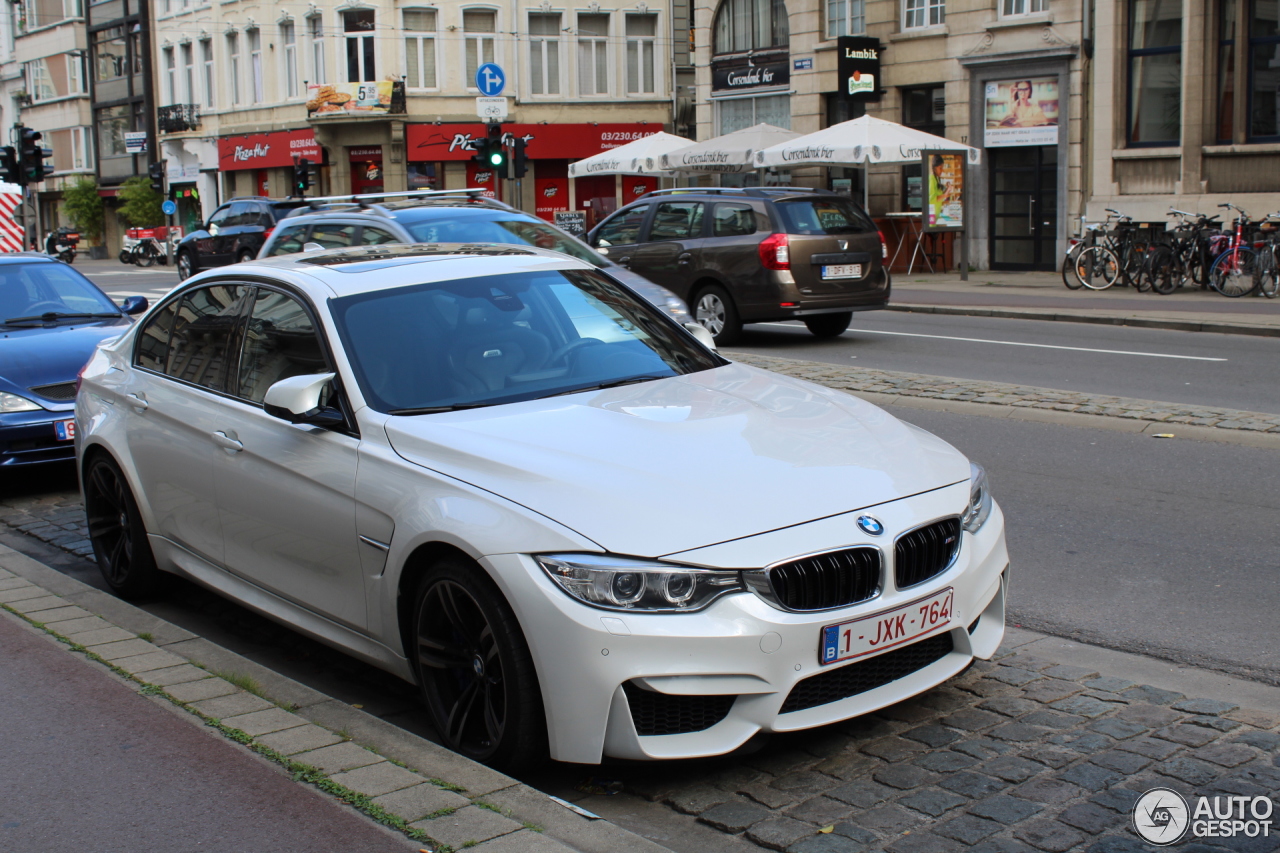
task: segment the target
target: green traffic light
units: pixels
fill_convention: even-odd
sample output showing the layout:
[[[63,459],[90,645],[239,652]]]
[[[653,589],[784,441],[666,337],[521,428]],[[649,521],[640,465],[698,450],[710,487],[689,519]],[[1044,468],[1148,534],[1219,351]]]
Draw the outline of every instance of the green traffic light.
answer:
[[[494,151],[489,154],[489,160],[490,164],[496,167],[499,167],[503,165],[505,161],[505,155],[500,151]]]

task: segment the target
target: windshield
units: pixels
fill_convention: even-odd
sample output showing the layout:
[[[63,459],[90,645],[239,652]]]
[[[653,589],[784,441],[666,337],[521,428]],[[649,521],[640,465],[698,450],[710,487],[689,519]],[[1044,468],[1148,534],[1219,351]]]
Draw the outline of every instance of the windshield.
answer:
[[[861,209],[847,199],[820,198],[776,202],[776,208],[780,212],[786,234],[823,235],[875,233],[876,227]]]
[[[82,276],[60,263],[0,264],[0,321],[48,315],[85,315],[108,314],[115,316],[120,314],[119,308],[90,282]]]
[[[540,220],[520,218],[502,219],[483,219],[469,217],[456,220],[436,220],[405,224],[409,231],[418,241],[430,243],[501,243],[526,244],[563,253],[600,267],[608,266],[611,262],[568,234]]]
[[[684,334],[656,310],[602,274],[584,269],[483,276],[372,292],[332,300],[333,316],[367,402],[375,409],[392,414],[417,414],[518,401],[702,371],[724,363]]]

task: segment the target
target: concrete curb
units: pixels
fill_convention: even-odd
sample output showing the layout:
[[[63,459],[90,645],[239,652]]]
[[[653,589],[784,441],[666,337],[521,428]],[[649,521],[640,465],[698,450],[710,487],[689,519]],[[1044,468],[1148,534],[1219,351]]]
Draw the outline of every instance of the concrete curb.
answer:
[[[1170,320],[1112,315],[1080,314],[1067,312],[1032,309],[997,308],[970,308],[954,306],[898,303],[887,306],[887,310],[914,313],[973,316],[1048,321],[1058,321],[1184,331],[1271,337],[1280,337],[1280,326],[1255,326],[1240,324]]]
[[[159,692],[188,712],[191,722],[210,726],[214,720],[248,737],[234,739],[252,748],[268,750],[291,761],[318,768],[320,778],[362,796],[431,839],[433,852],[463,847],[489,853],[516,851],[532,853],[612,853],[621,849],[641,853],[669,853],[669,849],[603,820],[587,820],[527,785],[321,693],[46,566],[6,546],[0,545],[0,605],[53,635],[80,646],[125,671],[145,692]],[[214,672],[253,681],[259,688],[251,692]]]

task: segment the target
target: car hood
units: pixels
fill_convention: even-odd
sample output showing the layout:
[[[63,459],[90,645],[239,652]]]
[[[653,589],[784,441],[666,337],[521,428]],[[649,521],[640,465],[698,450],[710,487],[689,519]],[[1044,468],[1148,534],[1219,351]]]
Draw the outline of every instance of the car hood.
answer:
[[[123,316],[117,319],[106,319],[86,323],[66,324],[50,327],[19,328],[15,327],[0,329],[0,389],[26,395],[29,387],[73,381],[101,341],[124,333],[132,323],[131,319]]]
[[[967,459],[945,442],[847,394],[743,365],[733,364],[704,372],[618,388],[467,411],[390,419],[385,427],[393,449],[406,460],[508,498],[577,531],[611,552],[654,557],[744,537],[886,502],[965,480],[970,475]]]

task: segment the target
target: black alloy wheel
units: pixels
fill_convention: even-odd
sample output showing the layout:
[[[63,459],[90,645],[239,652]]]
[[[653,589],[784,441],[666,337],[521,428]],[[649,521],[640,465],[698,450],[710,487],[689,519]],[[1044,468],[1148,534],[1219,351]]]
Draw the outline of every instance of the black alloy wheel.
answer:
[[[185,280],[196,272],[190,253],[187,251],[180,251],[177,257],[176,264],[179,280]]]
[[[148,596],[159,590],[161,579],[136,503],[122,473],[116,464],[106,457],[99,454],[88,463],[84,476],[84,499],[89,535],[96,560],[107,584],[119,597],[131,599]]]
[[[449,559],[434,566],[420,585],[414,611],[414,662],[428,710],[445,746],[469,758],[506,769],[514,769],[546,756],[546,723],[532,658],[513,612],[480,567]]]

